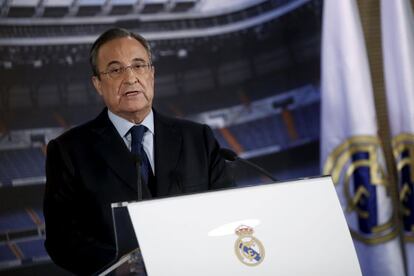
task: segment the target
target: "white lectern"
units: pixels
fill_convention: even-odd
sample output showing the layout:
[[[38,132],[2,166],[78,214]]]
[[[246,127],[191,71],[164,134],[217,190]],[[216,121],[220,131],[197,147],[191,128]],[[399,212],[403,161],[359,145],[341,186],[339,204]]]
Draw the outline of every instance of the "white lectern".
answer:
[[[360,276],[361,272],[350,233],[330,176],[256,186],[246,187],[137,202],[126,204],[139,242],[145,267],[149,276],[181,275],[217,276],[225,275],[252,276],[273,275],[332,276]]]

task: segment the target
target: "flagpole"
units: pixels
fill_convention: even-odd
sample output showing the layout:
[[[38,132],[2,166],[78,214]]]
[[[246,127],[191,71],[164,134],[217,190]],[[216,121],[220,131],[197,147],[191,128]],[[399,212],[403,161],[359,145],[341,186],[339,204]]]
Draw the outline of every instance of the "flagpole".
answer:
[[[406,252],[404,244],[404,233],[402,230],[402,222],[400,214],[401,209],[399,197],[398,181],[397,183],[398,176],[392,149],[390,125],[389,125],[387,104],[385,90],[385,84],[384,80],[381,35],[380,8],[380,1],[371,1],[357,0],[358,7],[360,12],[361,22],[365,39],[369,64],[371,72],[375,108],[377,116],[378,128],[378,135],[381,141],[390,185],[390,194],[393,202],[395,213],[394,220],[398,228],[400,247],[403,257],[404,270],[406,275],[408,275]]]

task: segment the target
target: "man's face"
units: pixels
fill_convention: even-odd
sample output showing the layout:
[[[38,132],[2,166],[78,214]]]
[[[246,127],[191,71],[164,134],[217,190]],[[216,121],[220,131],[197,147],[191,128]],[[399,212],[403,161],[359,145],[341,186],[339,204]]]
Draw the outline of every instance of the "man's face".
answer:
[[[115,77],[110,74],[100,74],[99,78],[95,76],[91,79],[98,93],[102,96],[105,103],[109,110],[115,114],[128,120],[139,124],[150,111],[154,94],[154,71],[153,67],[147,68],[146,72],[142,73],[135,73],[132,67],[126,69],[124,72]],[[147,51],[136,39],[129,37],[115,39],[105,43],[99,49],[97,57],[97,67],[99,72],[115,71],[131,65],[149,64],[149,57]]]

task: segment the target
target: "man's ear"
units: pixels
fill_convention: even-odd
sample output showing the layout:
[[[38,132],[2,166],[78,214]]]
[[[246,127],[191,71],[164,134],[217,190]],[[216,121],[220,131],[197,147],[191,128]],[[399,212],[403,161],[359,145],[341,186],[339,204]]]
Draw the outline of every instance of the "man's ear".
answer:
[[[101,81],[98,76],[92,76],[92,82],[95,88],[97,93],[102,96],[101,85]]]

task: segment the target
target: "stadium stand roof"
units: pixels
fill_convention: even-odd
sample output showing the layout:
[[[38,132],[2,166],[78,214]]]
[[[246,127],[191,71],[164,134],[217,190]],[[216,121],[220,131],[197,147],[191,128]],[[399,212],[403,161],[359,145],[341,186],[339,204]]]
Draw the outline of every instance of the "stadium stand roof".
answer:
[[[124,27],[138,32],[151,41],[171,39],[182,39],[221,35],[244,30],[273,20],[293,10],[310,1],[311,0],[292,0],[274,1],[268,0],[245,7],[238,7],[232,10],[210,13],[203,13],[195,12],[182,15],[147,15],[135,14],[119,16],[91,17],[80,18],[66,17],[57,19],[35,18],[0,18],[0,45],[4,46],[21,45],[45,45],[90,43],[94,41],[99,33],[112,26]],[[31,39],[34,35],[36,40]]]

